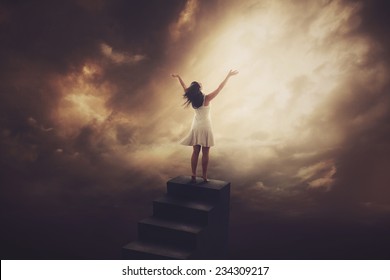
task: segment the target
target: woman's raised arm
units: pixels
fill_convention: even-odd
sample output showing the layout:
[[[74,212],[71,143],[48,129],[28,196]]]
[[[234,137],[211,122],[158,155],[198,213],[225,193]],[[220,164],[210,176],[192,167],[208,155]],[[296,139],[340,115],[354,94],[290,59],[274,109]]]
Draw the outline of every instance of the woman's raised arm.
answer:
[[[230,77],[238,74],[238,71],[236,70],[230,70],[226,77],[221,83],[216,90],[215,90],[207,95],[206,96],[206,100],[207,104],[209,102],[216,97],[223,88],[227,82]]]
[[[172,74],[170,75],[174,78],[177,78],[179,81],[181,85],[186,92],[187,88],[185,84],[181,78],[178,74]]]

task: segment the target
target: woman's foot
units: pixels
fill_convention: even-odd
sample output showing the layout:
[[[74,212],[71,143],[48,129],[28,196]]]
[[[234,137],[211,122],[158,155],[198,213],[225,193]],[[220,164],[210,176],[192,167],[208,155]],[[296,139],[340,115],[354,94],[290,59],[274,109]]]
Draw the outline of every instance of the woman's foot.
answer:
[[[208,177],[202,177],[203,179],[204,184],[205,183],[209,182],[210,181],[206,178]]]
[[[196,183],[196,176],[191,176],[190,184],[191,183]]]

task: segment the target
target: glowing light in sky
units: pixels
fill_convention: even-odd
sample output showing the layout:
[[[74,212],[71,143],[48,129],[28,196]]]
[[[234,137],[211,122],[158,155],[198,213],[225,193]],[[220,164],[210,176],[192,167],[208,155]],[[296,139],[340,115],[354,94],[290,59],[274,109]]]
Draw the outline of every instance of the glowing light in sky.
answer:
[[[272,5],[268,9],[264,8],[243,17],[234,18],[224,26],[215,40],[195,52],[203,53],[202,60],[190,66],[194,73],[202,73],[202,77],[209,80],[208,76],[212,77],[211,83],[217,84],[223,70],[233,67],[240,69],[241,75],[229,87],[226,96],[221,97],[215,104],[222,103],[224,108],[229,108],[229,115],[241,116],[244,126],[255,117],[268,121],[257,123],[267,130],[279,127],[284,123],[284,131],[300,117],[311,113],[326,96],[332,93],[332,89],[342,81],[343,67],[349,58],[345,57],[354,55],[360,59],[364,54],[366,44],[364,40],[357,41],[352,51],[344,38],[335,39],[331,46],[325,49],[317,41],[331,36],[332,29],[323,28],[318,37],[311,34],[310,29],[306,31],[296,26],[289,26],[290,17],[280,13],[280,6]],[[340,13],[346,14],[339,6],[340,12],[332,14],[336,19]],[[214,71],[204,71],[211,66]],[[335,24],[332,17],[329,22]]]
[[[289,149],[291,158],[309,158],[339,147],[347,135],[332,118],[334,109],[331,104],[334,99],[341,95],[350,93],[351,77],[361,77],[368,81],[375,81],[375,85],[384,85],[383,75],[386,71],[378,64],[368,71],[363,71],[361,67],[375,47],[364,35],[353,35],[352,31],[360,25],[359,11],[361,7],[359,3],[346,4],[339,1],[304,1],[304,3],[280,1],[236,1],[228,8],[235,13],[228,13],[207,30],[200,30],[196,44],[190,50],[181,66],[184,78],[200,81],[203,85],[205,94],[216,88],[229,69],[238,69],[241,73],[230,80],[226,88],[213,102],[213,120],[218,146],[227,151],[225,157],[235,158],[236,164],[231,167],[242,173],[260,169],[274,160],[280,160],[280,153]],[[291,177],[300,178],[297,183],[306,181],[309,187],[330,187],[336,170],[333,159],[325,156],[317,161],[313,161],[306,166],[293,168],[280,165],[278,172],[287,176],[292,183]],[[318,165],[327,170],[318,177],[302,178],[302,170],[317,170]]]
[[[241,126],[236,126],[235,130],[246,138],[258,130],[271,134],[276,138],[290,135],[295,132],[295,126],[312,113],[344,80],[344,75],[357,70],[352,68],[358,60],[363,60],[368,50],[368,42],[363,38],[347,38],[335,36],[335,32],[351,28],[348,21],[357,11],[357,7],[345,7],[335,2],[316,12],[317,18],[303,26],[305,18],[297,20],[294,8],[287,14],[285,10],[289,8],[285,3],[266,2],[265,6],[248,11],[246,5],[240,8],[244,10],[224,24],[212,36],[208,37],[193,50],[191,57],[200,57],[191,61],[187,66],[188,76],[195,76],[209,86],[208,90],[212,90],[211,86],[217,86],[226,69],[235,68],[240,69],[240,76],[232,80],[227,89],[215,102],[218,111],[215,115],[227,114],[221,122],[217,119],[218,127],[225,126],[225,133],[233,123],[240,122]],[[353,69],[346,69],[344,65],[348,65]],[[355,45],[351,50],[350,44]]]

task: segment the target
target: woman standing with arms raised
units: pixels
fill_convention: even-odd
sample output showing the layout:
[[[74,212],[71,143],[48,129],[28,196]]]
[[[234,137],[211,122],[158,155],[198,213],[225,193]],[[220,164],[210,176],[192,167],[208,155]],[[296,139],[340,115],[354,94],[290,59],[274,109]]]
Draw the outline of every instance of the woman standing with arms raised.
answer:
[[[185,99],[184,105],[187,107],[191,104],[195,112],[190,131],[186,137],[180,142],[182,145],[191,146],[193,147],[193,151],[191,159],[191,168],[192,170],[191,183],[196,183],[196,173],[199,155],[202,149],[202,177],[205,183],[208,181],[207,174],[210,147],[214,146],[214,140],[211,123],[210,112],[210,103],[221,91],[231,76],[238,74],[238,71],[234,70],[230,70],[225,79],[221,83],[216,90],[208,94],[203,94],[201,91],[201,84],[194,81],[188,88],[184,83],[180,76],[176,74],[172,74],[172,77],[177,78],[185,92],[183,96]]]

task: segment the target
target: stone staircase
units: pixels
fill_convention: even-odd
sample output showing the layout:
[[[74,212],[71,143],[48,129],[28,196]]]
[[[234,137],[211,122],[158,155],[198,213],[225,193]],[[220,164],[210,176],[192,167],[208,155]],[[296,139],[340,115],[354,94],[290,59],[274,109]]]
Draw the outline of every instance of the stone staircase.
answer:
[[[153,201],[153,215],[140,221],[138,225],[138,239],[122,247],[122,259],[225,259],[227,254],[228,232],[229,213],[230,183],[213,179],[204,184],[203,179],[198,178],[196,183],[190,183],[190,176],[180,176],[167,181],[167,194]]]

